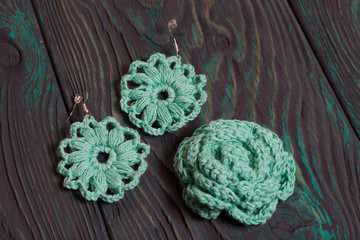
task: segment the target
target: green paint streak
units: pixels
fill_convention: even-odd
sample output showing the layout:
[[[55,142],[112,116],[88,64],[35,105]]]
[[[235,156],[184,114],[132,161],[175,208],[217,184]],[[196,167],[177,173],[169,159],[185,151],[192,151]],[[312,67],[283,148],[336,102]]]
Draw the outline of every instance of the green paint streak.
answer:
[[[0,72],[4,71],[2,70],[4,69],[0,68]]]
[[[327,109],[327,111],[331,114],[333,118],[335,118],[334,113],[332,109],[334,106],[334,102],[335,102],[333,97],[331,93],[330,95],[326,88],[323,88],[322,93],[323,97],[324,96]]]
[[[286,107],[286,101],[284,101],[283,106],[282,116],[281,117],[282,121],[283,135],[282,137],[284,145],[285,150],[292,153],[294,152],[289,150],[291,149],[292,150],[291,140],[287,132],[287,130],[285,126],[286,119],[287,115],[287,111],[285,111]]]
[[[150,21],[150,26],[151,24],[152,29],[156,30],[156,22],[161,18],[162,12],[163,14],[162,8],[155,8],[153,9],[145,9],[146,14],[149,16],[148,21]]]
[[[294,189],[298,194],[298,195],[304,204],[303,206],[305,207],[304,211],[308,212],[313,215],[304,214],[304,217],[309,217],[317,221],[321,227],[321,228],[317,228],[316,230],[317,234],[323,238],[320,239],[327,239],[336,238],[333,228],[331,231],[331,233],[327,230],[322,228],[333,225],[332,224],[329,217],[325,210],[323,209],[317,200],[313,195],[311,191],[306,185],[302,184],[303,182],[304,181],[299,181],[302,187],[302,190],[298,184],[298,187]],[[296,205],[297,208],[301,207],[301,205]],[[311,199],[312,201],[307,200],[307,198]],[[324,215],[323,213],[325,213],[325,217]]]
[[[17,38],[16,37],[16,36],[13,30],[9,33],[9,36],[13,39]]]
[[[357,167],[357,173],[359,173],[360,171],[360,160],[359,162],[358,160]],[[360,158],[360,148],[357,153],[357,159],[359,160]]]
[[[301,131],[299,127],[297,127],[298,139],[298,145],[301,150],[301,155],[302,161],[306,167],[311,177],[312,181],[311,181],[314,188],[317,191],[320,198],[324,199],[324,198],[320,190],[316,180],[313,174],[310,166],[309,165],[307,156],[305,151],[305,147],[302,142],[302,135]]]
[[[327,221],[330,227],[332,224],[330,218],[328,215],[328,214],[325,210],[324,208],[324,210],[325,216]]]
[[[274,121],[274,113],[272,107],[270,107],[269,110],[269,117],[271,120],[271,126],[275,126]]]
[[[192,23],[191,28],[192,34],[195,42],[199,42],[200,38],[201,40],[200,31],[197,30],[197,28],[196,23]]]
[[[275,126],[275,118],[274,114],[273,109],[274,108],[273,103],[269,105],[272,106],[269,109],[269,118],[271,121],[271,126]],[[274,69],[272,67],[268,67],[267,72],[268,76],[272,82],[275,82],[273,72],[272,70]],[[259,88],[257,89],[257,93],[258,95]],[[263,59],[264,58],[261,58],[261,63]]]
[[[249,71],[244,73],[245,86],[250,92],[254,92],[253,91],[251,88],[251,83],[253,82],[252,75],[253,75],[255,71],[254,67],[250,67]],[[256,52],[258,51],[257,47],[255,43],[255,37],[256,36],[252,35],[252,45],[251,58],[250,62],[252,63],[256,63],[256,61],[255,59],[257,55]]]
[[[7,84],[6,83],[4,84],[3,85],[1,92],[1,98],[3,98],[5,93],[5,89]],[[1,114],[3,111],[3,105],[5,104],[0,104],[0,108]]]
[[[360,13],[359,14],[360,8],[360,2],[358,1],[352,1],[352,7],[354,14],[355,12],[354,17],[355,15],[357,22],[358,20],[358,16]]]
[[[71,237],[73,234],[71,230],[71,221],[67,218],[69,217],[65,217],[66,224],[65,225],[67,231],[70,235]]]
[[[221,60],[221,59],[222,58],[217,55],[213,56],[212,56],[209,62],[204,65],[204,69],[208,70],[207,74],[208,80],[210,84],[215,82],[220,79],[216,77],[217,75],[217,71],[216,73],[217,66]],[[213,82],[211,82],[209,81],[213,80]]]
[[[14,11],[14,15],[4,15],[0,11],[0,29],[6,28],[10,31],[9,35],[14,42],[16,42],[23,56],[24,63],[26,70],[25,82],[22,84],[21,88],[25,106],[29,115],[34,111],[33,107],[41,106],[33,103],[38,100],[42,93],[39,89],[42,89],[44,84],[44,79],[46,72],[46,57],[44,48],[39,44],[33,28],[32,19],[28,16],[33,16],[31,10],[25,8],[24,12],[17,9]],[[47,81],[46,84],[50,84]]]
[[[321,92],[323,97],[329,113],[335,121],[338,117],[339,118],[338,125],[338,129],[343,138],[344,145],[347,149],[348,148],[353,144],[353,140],[349,127],[345,124],[347,121],[346,115],[342,114],[341,110],[335,102],[333,95],[328,89],[326,81],[324,79],[320,79]]]
[[[147,49],[149,49],[149,52],[151,52],[149,46],[150,46],[156,49],[156,51],[158,51],[161,49],[157,46],[158,45],[154,43],[151,39],[144,35],[144,36],[141,37],[142,40],[146,41],[147,46],[148,44]]]
[[[233,87],[233,86],[229,84],[226,84],[226,86],[225,90],[229,99],[230,99],[234,96],[232,96],[233,94],[233,90],[234,92]],[[236,100],[236,95],[235,97],[235,102]]]
[[[336,225],[336,230],[337,236],[341,236],[339,234],[339,227],[340,226]]]
[[[207,55],[205,47],[201,52],[201,56],[203,59],[206,58],[206,53]]]
[[[236,41],[238,45],[237,49],[235,49],[232,53],[232,54],[236,59],[240,59],[242,55],[243,47],[243,42],[241,38],[241,36],[242,32],[239,29],[239,27],[233,25],[233,24],[230,18],[229,17],[225,17],[226,21],[230,24],[232,28],[235,32],[235,35]],[[254,35],[252,35],[252,39],[254,40]],[[256,46],[254,46],[255,48],[256,50]]]
[[[235,95],[234,97],[234,90],[232,85],[226,83],[225,92],[226,90],[226,95],[223,99],[221,105],[224,110],[223,115],[223,117],[229,117],[227,116],[226,116],[229,111],[233,111],[232,110],[234,107],[234,102],[238,101],[237,100],[237,96]],[[234,98],[236,99],[233,99]]]
[[[41,12],[39,10],[39,14],[41,22],[43,22],[43,18]]]

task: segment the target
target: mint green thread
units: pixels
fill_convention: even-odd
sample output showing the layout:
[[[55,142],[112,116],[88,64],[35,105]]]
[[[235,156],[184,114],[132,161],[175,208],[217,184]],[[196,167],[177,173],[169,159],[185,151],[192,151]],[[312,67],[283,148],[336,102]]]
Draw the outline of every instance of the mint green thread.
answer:
[[[199,114],[201,107],[205,102],[207,97],[207,93],[203,89],[207,81],[205,75],[195,75],[194,66],[187,64],[181,64],[181,59],[175,56],[166,58],[164,54],[156,53],[151,56],[147,62],[137,61],[133,62],[129,69],[129,74],[123,76],[121,82],[121,99],[120,103],[122,110],[129,114],[130,121],[136,126],[144,129],[144,131],[152,135],[161,135],[167,132],[175,131],[184,126],[187,122],[192,120]],[[128,86],[130,82],[139,85],[132,88]],[[163,99],[159,98],[162,92],[166,95]]]
[[[135,130],[123,127],[112,117],[108,117],[99,123],[92,116],[86,116],[82,122],[77,122],[72,124],[70,130],[70,138],[67,138],[60,142],[59,149],[60,155],[62,159],[58,165],[58,170],[65,178],[63,183],[66,188],[73,189],[78,189],[85,199],[95,201],[99,198],[107,202],[112,202],[117,201],[123,197],[125,190],[133,189],[139,182],[140,177],[145,171],[147,167],[147,163],[144,159],[149,153],[150,149],[148,145],[140,142],[140,136]],[[108,160],[104,163],[100,163],[97,158],[100,153],[104,153],[108,154]]]
[[[275,211],[279,199],[283,201],[293,194],[295,183],[295,163],[292,155],[284,151],[282,142],[275,133],[252,122],[233,120],[217,120],[196,130],[193,136],[186,138],[180,145],[175,156],[174,165],[175,171],[178,176],[183,187],[183,197],[187,205],[195,212],[207,219],[216,218],[224,210],[233,218],[247,225],[255,225],[266,222]]]

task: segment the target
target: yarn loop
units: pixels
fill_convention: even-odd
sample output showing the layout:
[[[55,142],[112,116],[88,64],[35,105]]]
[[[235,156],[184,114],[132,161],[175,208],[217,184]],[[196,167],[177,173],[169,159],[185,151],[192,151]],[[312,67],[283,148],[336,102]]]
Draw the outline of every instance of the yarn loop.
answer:
[[[180,145],[175,156],[174,165],[175,171],[178,176],[183,187],[183,197],[187,205],[195,212],[207,219],[215,218],[224,210],[233,218],[247,225],[253,225],[264,223],[271,217],[275,210],[279,199],[284,201],[293,193],[295,184],[295,163],[292,155],[284,151],[282,142],[275,133],[252,122],[233,120],[217,120],[196,130],[192,137],[186,138]]]
[[[181,59],[175,56],[166,58],[164,54],[156,53],[151,56],[147,62],[140,61],[136,61],[132,63],[129,69],[129,73],[123,76],[121,82],[121,99],[120,103],[122,110],[129,114],[130,121],[136,126],[144,129],[144,131],[152,135],[161,135],[167,132],[175,131],[182,127],[189,121],[193,120],[199,113],[207,97],[206,91],[202,90],[207,81],[205,75],[195,75],[194,66],[187,64],[181,64]]]
[[[123,127],[112,117],[108,117],[99,123],[92,116],[86,116],[82,122],[77,122],[72,124],[70,130],[70,138],[63,139],[59,146],[59,152],[62,159],[58,165],[58,170],[65,178],[63,183],[66,188],[73,189],[79,189],[81,194],[88,200],[96,201],[99,198],[107,202],[112,202],[117,201],[124,196],[124,191],[134,188],[139,182],[140,177],[145,171],[147,167],[147,163],[144,159],[148,154],[150,150],[149,146],[140,142],[140,136],[135,130]]]

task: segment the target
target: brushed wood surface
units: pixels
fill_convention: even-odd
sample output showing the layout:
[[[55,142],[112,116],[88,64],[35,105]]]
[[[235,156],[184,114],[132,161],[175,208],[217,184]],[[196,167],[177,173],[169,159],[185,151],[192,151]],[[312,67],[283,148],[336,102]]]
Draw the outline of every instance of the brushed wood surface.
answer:
[[[352,125],[354,121],[348,113],[350,108],[343,109],[342,98],[336,93],[343,85],[335,89],[318,57],[308,36],[303,31],[290,5],[285,1],[240,0],[236,1],[147,1],[143,0],[133,1],[56,1],[32,0],[33,13],[30,2],[0,3],[0,48],[7,51],[0,51],[1,109],[1,191],[7,193],[0,196],[1,235],[12,238],[27,238],[144,239],[358,239],[360,219],[359,198],[360,144]],[[138,129],[144,141],[151,146],[151,152],[147,159],[149,166],[138,187],[125,193],[125,197],[117,203],[87,202],[74,191],[67,190],[61,186],[62,178],[56,172],[57,162],[56,147],[61,139],[65,137],[69,128],[66,116],[72,106],[73,93],[87,90],[90,96],[87,106],[97,120],[112,114],[122,125],[134,127],[119,107],[120,93],[120,80],[133,60],[145,60],[153,53],[160,52],[170,56],[174,50],[167,31],[167,22],[172,18],[177,19],[179,25],[175,33],[183,61],[194,65],[197,73],[206,75],[208,79],[206,90],[209,96],[199,116],[180,130],[157,137],[150,136]],[[193,213],[182,201],[182,189],[172,167],[174,154],[179,143],[202,125],[218,118],[254,121],[276,132],[283,141],[285,149],[293,154],[297,165],[295,193],[285,202],[280,202],[273,217],[264,225],[246,227],[222,213],[217,220],[206,220]],[[79,121],[83,118],[81,111],[76,111],[70,122]],[[344,89],[349,82],[343,81]]]
[[[360,2],[357,0],[316,0],[312,1],[308,0],[302,0],[298,1],[290,0],[289,1],[296,16],[315,53],[318,60],[336,95],[359,139],[360,137],[360,66],[359,62],[360,46]]]

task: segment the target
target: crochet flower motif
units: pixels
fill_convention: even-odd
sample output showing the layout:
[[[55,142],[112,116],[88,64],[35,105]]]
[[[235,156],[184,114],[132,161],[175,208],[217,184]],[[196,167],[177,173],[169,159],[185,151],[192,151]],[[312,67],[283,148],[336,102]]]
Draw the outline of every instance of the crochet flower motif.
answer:
[[[180,145],[175,156],[174,165],[175,171],[178,176],[183,187],[183,197],[187,205],[195,212],[205,218],[216,218],[222,211],[226,211],[230,216],[242,223],[254,225],[266,222],[273,214],[279,200],[285,201],[293,192],[295,184],[295,163],[292,155],[284,151],[282,142],[275,133],[252,122],[233,120],[218,120],[199,128],[190,138],[186,138]]]
[[[144,159],[148,154],[150,150],[149,146],[140,142],[140,136],[135,130],[128,128],[121,127],[119,123],[112,117],[108,117],[99,123],[92,116],[86,116],[82,122],[77,122],[72,124],[70,130],[70,137],[63,140],[59,146],[59,150],[62,160],[58,165],[58,171],[65,176],[63,184],[66,188],[73,189],[79,189],[81,194],[88,200],[96,201],[99,198],[105,201],[110,202],[117,201],[123,197],[124,191],[134,188],[139,182],[140,176],[145,172],[147,165]]]
[[[175,131],[183,126],[189,121],[193,120],[199,113],[207,97],[206,91],[202,90],[206,83],[206,77],[203,75],[195,75],[194,66],[187,64],[181,65],[180,58],[174,56],[166,58],[164,54],[156,53],[150,57],[147,62],[137,61],[133,62],[129,69],[129,74],[123,76],[121,83],[121,94],[122,98],[120,102],[121,107],[129,116],[131,122],[138,127],[143,128],[145,132],[154,135],[161,135],[167,132]]]

